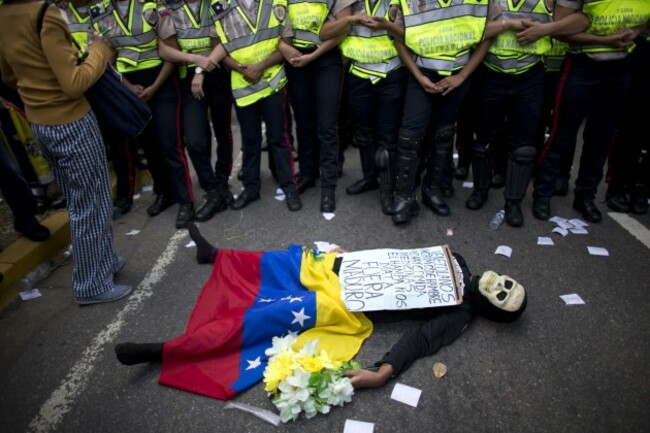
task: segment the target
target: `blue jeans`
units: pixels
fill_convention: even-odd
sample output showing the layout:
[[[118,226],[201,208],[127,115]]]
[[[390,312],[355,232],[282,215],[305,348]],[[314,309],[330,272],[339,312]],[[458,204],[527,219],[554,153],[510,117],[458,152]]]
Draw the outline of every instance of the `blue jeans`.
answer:
[[[541,156],[540,164],[534,185],[534,197],[549,199],[553,196],[556,180],[560,172],[562,156],[574,146],[580,126],[586,117],[579,169],[574,192],[575,198],[581,201],[593,200],[603,176],[603,168],[607,157],[609,146],[621,122],[631,81],[630,57],[621,60],[595,61],[582,54],[570,55],[565,60],[556,99],[555,117],[548,140]]]

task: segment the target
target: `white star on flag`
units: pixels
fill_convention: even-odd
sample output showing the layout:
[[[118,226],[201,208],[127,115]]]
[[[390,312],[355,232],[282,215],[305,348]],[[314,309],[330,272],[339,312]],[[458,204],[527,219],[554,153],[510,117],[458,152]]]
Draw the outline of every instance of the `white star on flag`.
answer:
[[[289,303],[298,302],[302,302],[302,298],[304,297],[292,297],[289,299]]]
[[[290,324],[299,323],[301,327],[304,327],[304,320],[312,318],[309,316],[305,315],[304,311],[304,307],[298,312],[291,311],[294,316],[294,320]]]
[[[271,298],[267,299],[262,298],[264,299],[261,299],[257,302],[263,303],[267,303],[275,301]]]
[[[250,364],[249,365],[246,369],[247,370],[251,370],[256,368],[260,366],[261,365],[261,361],[259,355],[255,360],[251,361],[252,360],[248,360],[246,361]]]

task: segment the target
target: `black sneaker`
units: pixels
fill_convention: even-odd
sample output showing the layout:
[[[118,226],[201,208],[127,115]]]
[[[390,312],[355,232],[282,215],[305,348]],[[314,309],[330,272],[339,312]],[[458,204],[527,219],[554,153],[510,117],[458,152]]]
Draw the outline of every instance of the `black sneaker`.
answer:
[[[163,194],[158,194],[153,204],[147,208],[147,213],[151,216],[155,216],[161,213],[168,208],[173,205],[175,201],[170,197]]]

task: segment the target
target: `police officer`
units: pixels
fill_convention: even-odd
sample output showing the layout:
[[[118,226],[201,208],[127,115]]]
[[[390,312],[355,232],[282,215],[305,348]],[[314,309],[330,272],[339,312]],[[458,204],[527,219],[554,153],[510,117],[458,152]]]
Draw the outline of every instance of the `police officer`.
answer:
[[[340,52],[336,48],[343,36],[325,41],[321,40],[320,33],[323,26],[328,20],[333,20],[344,10],[348,9],[353,0],[288,0],[288,16],[291,23],[292,35],[289,46],[282,48],[287,64],[288,87],[296,124],[300,170],[298,181],[298,192],[301,193],[315,185],[315,179],[320,172],[321,188],[320,212],[333,212],[335,208],[335,192],[337,184],[337,165],[338,147],[337,116],[340,103],[343,75],[343,66]]]
[[[355,123],[353,130],[353,139],[359,150],[363,178],[346,188],[347,193],[353,195],[380,188],[380,198],[382,211],[387,215],[393,213],[397,133],[402,112],[407,71],[403,66],[393,43],[392,32],[400,32],[391,22],[398,8],[390,6],[389,0],[380,0],[373,3],[358,1],[353,4],[349,13],[342,14],[341,20],[346,20],[348,24],[345,28],[347,35],[340,45],[343,56],[350,60],[347,77],[346,94],[352,117]],[[379,185],[376,179],[379,170]]]
[[[406,223],[419,213],[415,189],[418,174],[420,149],[427,127],[431,128],[427,166],[427,176],[422,185],[422,202],[438,215],[445,216],[450,215],[450,209],[445,200],[441,189],[444,169],[453,143],[454,125],[469,84],[468,77],[481,62],[489,45],[483,38],[486,22],[500,11],[495,3],[459,2],[446,3],[438,2],[421,3],[415,0],[401,0],[394,22],[404,29],[403,43],[396,39],[396,47],[402,60],[411,72],[407,83],[403,117],[397,143],[397,173],[394,212],[391,218],[395,224]],[[450,38],[445,35],[461,33],[466,37],[460,38]],[[457,43],[447,43],[451,39]],[[422,37],[423,33],[431,36]]]
[[[234,200],[228,186],[228,180],[232,170],[233,148],[231,125],[232,100],[229,74],[224,67],[218,67],[211,61],[205,62],[214,47],[219,43],[210,9],[210,3],[206,1],[190,0],[169,0],[163,5],[159,5],[160,14],[171,14],[176,31],[176,39],[168,38],[160,48],[162,58],[179,63],[180,85],[181,90],[183,131],[186,145],[201,187],[206,193],[206,200],[202,207],[197,210],[195,216],[197,221],[207,221],[218,212],[226,209]],[[209,120],[210,117],[217,142],[216,163],[213,169],[211,161],[211,139]],[[197,62],[202,63],[197,68]]]
[[[594,203],[594,199],[601,180],[609,146],[622,119],[626,97],[630,88],[631,76],[631,65],[629,55],[634,39],[640,35],[650,18],[650,2],[638,0],[557,0],[554,14],[557,20],[575,13],[584,13],[591,21],[586,31],[563,38],[570,44],[563,66],[564,81],[557,95],[555,119],[549,139],[546,144],[534,185],[533,215],[540,220],[548,220],[551,214],[550,203],[559,173],[561,157],[576,141],[578,131],[585,119],[580,165],[575,185],[573,206],[587,221],[596,223],[601,221],[602,215]]]
[[[117,52],[117,70],[122,73],[124,83],[150,105],[153,115],[152,122],[145,131],[137,140],[142,141],[144,149],[148,149],[149,168],[154,179],[154,191],[157,196],[155,202],[147,209],[147,213],[152,216],[159,214],[175,202],[181,204],[176,219],[176,228],[184,228],[194,220],[193,194],[189,170],[183,149],[180,131],[178,87],[176,77],[172,76],[175,67],[173,63],[163,61],[158,54],[158,42],[173,36],[175,31],[171,17],[167,15],[159,16],[156,4],[148,1],[130,0],[103,0],[91,7],[91,19],[95,30],[105,35]]]
[[[227,55],[223,61],[231,70],[231,86],[235,103],[235,107],[242,134],[243,168],[242,176],[243,190],[230,207],[234,210],[240,210],[261,197],[260,169],[263,120],[266,127],[266,136],[270,155],[274,160],[278,184],[285,194],[287,207],[291,212],[302,209],[302,202],[297,194],[293,165],[292,149],[286,135],[286,74],[278,46],[288,24],[286,0],[259,1],[255,0],[232,0],[227,3],[221,0],[213,3],[212,8],[216,19],[217,31]]]

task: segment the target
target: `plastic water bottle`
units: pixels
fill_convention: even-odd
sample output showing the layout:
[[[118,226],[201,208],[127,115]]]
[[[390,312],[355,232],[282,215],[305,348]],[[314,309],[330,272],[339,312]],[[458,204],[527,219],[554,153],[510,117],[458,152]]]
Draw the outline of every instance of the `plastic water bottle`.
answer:
[[[36,285],[50,274],[54,267],[54,260],[47,260],[39,265],[31,271],[22,279],[20,283],[23,290],[32,290]]]
[[[497,230],[503,222],[504,220],[505,214],[504,210],[499,210],[494,216],[491,221],[490,220],[489,226],[491,230]]]

